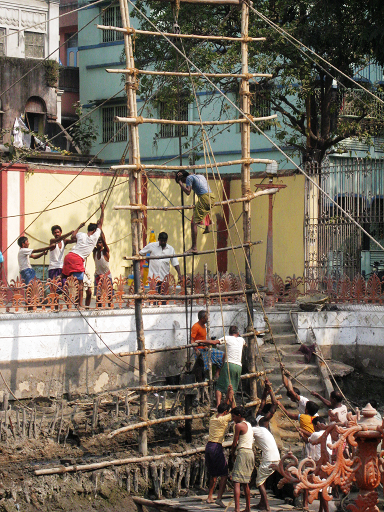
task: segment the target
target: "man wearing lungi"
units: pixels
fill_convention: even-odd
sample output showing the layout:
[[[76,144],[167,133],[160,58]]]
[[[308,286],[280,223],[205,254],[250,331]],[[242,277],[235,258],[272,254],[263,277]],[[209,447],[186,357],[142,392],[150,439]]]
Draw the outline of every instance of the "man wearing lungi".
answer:
[[[243,338],[239,336],[239,331],[237,326],[234,325],[229,327],[229,335],[221,338],[218,340],[221,344],[226,346],[226,359],[220,371],[220,375],[217,381],[216,388],[216,403],[221,404],[222,393],[225,393],[229,384],[233,385],[232,386],[235,394],[237,391],[241,376],[242,366],[242,353],[245,342]]]
[[[71,274],[79,280],[79,306],[82,307],[83,295],[83,283],[85,267],[84,263],[86,259],[92,252],[100,236],[104,217],[104,203],[100,203],[101,213],[100,218],[97,223],[90,223],[88,227],[88,232],[86,233],[79,232],[79,230],[84,224],[83,222],[76,231],[74,231],[70,240],[72,243],[76,241],[76,244],[72,250],[65,256],[62,273],[63,279],[67,279]]]
[[[211,417],[209,425],[209,433],[208,442],[205,449],[205,461],[210,477],[208,498],[206,503],[215,503],[224,508],[226,508],[222,501],[222,496],[225,489],[228,473],[228,466],[225,457],[222,445],[224,438],[226,429],[232,417],[230,411],[233,401],[234,395],[232,386],[228,386],[227,393],[227,402],[219,404],[216,414]],[[221,477],[216,502],[213,498],[213,493],[218,477]]]
[[[268,477],[273,474],[274,469],[270,468],[271,464],[277,464],[280,460],[280,456],[276,442],[272,434],[265,426],[264,416],[259,421],[258,426],[255,418],[251,418],[250,421],[252,428],[255,445],[262,451],[262,458],[259,466],[257,470],[256,487],[258,487],[260,494],[260,501],[256,506],[257,509],[265,511],[270,511],[267,495],[265,487],[265,483]]]
[[[192,246],[187,252],[197,253],[197,226],[204,223],[206,227],[204,233],[208,233],[211,222],[209,215],[215,201],[215,196],[213,195],[206,178],[200,174],[189,174],[186,170],[176,172],[176,181],[180,186],[182,190],[185,194],[190,195],[192,191],[198,196],[198,200],[195,206],[191,223]]]
[[[251,424],[245,421],[246,411],[244,407],[238,406],[231,410],[232,420],[235,422],[233,444],[232,442],[231,453],[232,460],[236,456],[232,473],[232,478],[234,489],[235,512],[240,512],[240,487],[242,484],[246,501],[246,506],[243,512],[250,512],[250,491],[249,484],[255,464],[253,449],[253,433]]]
[[[208,316],[206,310],[200,310],[198,313],[198,322],[193,325],[191,331],[191,343],[198,342],[202,344],[193,348],[197,357],[202,356],[204,363],[204,369],[208,371],[209,359],[209,352],[206,345],[216,345],[220,343],[219,340],[207,340],[207,332],[205,326],[208,320]],[[218,374],[223,364],[224,358],[224,352],[214,348],[211,348],[211,362],[216,365]]]

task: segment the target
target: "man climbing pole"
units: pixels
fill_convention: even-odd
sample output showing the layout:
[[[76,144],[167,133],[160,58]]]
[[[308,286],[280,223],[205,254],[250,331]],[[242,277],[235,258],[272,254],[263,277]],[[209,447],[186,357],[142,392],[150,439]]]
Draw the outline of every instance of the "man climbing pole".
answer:
[[[205,177],[200,174],[189,174],[186,170],[176,172],[175,179],[185,194],[190,195],[192,189],[198,197],[198,200],[195,206],[191,223],[192,247],[186,252],[191,253],[197,253],[197,226],[200,224],[205,224],[204,234],[210,231],[211,220],[209,215],[215,199]]]

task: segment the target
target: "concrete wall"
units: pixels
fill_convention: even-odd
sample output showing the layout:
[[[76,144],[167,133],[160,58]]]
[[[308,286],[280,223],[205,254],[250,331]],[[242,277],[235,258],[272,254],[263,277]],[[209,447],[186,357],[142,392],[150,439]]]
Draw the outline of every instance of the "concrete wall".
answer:
[[[117,389],[128,385],[138,383],[138,357],[133,357],[121,359],[113,355],[123,351],[137,350],[134,311],[130,310],[116,311],[84,312],[81,317],[78,312],[69,312],[5,315],[0,315],[0,368],[4,377],[17,397],[42,396],[55,396],[64,393],[99,393],[106,390]],[[164,306],[144,309],[143,316],[147,349],[187,344],[185,307]],[[186,351],[148,356],[148,367],[151,371],[152,380],[159,376],[179,374],[184,365],[186,358]],[[246,323],[246,310],[244,305],[224,306],[224,321],[227,334],[229,325],[236,324],[242,333]],[[211,309],[211,334],[219,337],[223,335],[220,307],[214,305]],[[199,306],[193,309],[192,322],[197,321]],[[5,389],[0,382],[0,393]],[[191,319],[188,314],[188,327]]]
[[[373,376],[384,377],[384,306],[360,306],[340,306],[341,311],[317,312],[309,313],[305,312],[293,313],[300,339],[304,342],[310,341],[308,328],[312,327],[315,333],[317,342],[321,347],[325,357],[338,360],[355,367],[359,371]]]

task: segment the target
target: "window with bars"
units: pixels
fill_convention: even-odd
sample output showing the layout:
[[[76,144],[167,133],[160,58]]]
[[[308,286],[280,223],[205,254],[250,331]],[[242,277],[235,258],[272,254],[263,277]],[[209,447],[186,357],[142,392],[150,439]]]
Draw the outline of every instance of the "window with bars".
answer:
[[[122,123],[117,123],[113,121],[115,116],[123,117],[127,117],[127,105],[121,105],[117,106],[106,107],[102,109],[102,142],[108,142],[113,138],[112,142],[123,142],[127,141],[127,125]]]
[[[25,44],[25,58],[44,58],[45,54],[45,34],[41,33],[29,32],[24,32]]]
[[[170,111],[169,106],[164,102],[160,102],[160,119],[169,119],[181,121],[188,121],[188,102],[187,98],[180,98],[180,111],[178,115],[178,108],[175,108]],[[169,138],[183,136],[181,137],[188,136],[188,125],[171,125],[161,124],[160,127],[160,138]]]
[[[102,24],[106,26],[122,27],[122,21],[121,14],[119,6],[113,6],[108,8],[103,12],[102,17]],[[103,42],[109,42],[123,40],[124,36],[123,32],[117,32],[113,30],[103,30],[102,32]]]
[[[0,56],[5,56],[5,52],[6,46],[5,48],[6,37],[5,39],[6,33],[6,29],[4,28],[0,28]]]
[[[260,88],[256,86],[252,93],[252,97],[251,114],[255,117],[267,117],[272,115],[271,102],[271,92],[269,88]],[[270,130],[272,126],[270,122],[264,121],[259,127],[264,130]]]

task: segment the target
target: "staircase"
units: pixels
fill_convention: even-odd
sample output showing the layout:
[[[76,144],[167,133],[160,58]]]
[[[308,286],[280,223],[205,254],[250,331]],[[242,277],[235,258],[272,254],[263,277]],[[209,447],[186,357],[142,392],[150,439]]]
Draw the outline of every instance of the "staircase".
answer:
[[[299,381],[312,391],[316,391],[323,396],[325,395],[325,387],[317,364],[316,357],[313,355],[310,363],[306,363],[305,356],[297,351],[300,347],[290,319],[289,311],[280,311],[267,312],[276,345],[281,357],[282,362],[292,375],[295,375],[306,367],[305,371],[298,376]],[[290,450],[301,457],[302,442],[297,431],[291,422],[279,408],[270,422],[272,432],[282,453],[285,453]],[[260,355],[266,370],[274,370],[268,376],[274,391],[280,387],[282,382],[279,359],[274,345],[269,334],[264,337],[264,344],[260,348]],[[293,380],[293,385],[300,390],[300,394],[317,403],[320,407],[319,416],[327,416],[328,411],[324,404],[314,397],[302,386],[297,382]],[[293,403],[286,395],[286,391],[283,386],[278,393],[283,396],[280,400],[288,411],[298,412],[297,404]],[[263,365],[258,357],[257,368],[263,370]],[[293,422],[299,427],[298,421]]]

